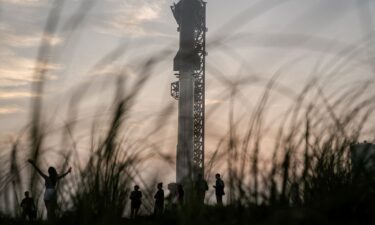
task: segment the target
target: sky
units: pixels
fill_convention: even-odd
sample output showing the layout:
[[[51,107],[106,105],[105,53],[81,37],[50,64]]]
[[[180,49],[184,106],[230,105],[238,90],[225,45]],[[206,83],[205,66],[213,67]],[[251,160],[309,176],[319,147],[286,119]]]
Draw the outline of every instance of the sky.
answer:
[[[97,119],[96,115],[110,112],[116,77],[119,71],[125,71],[130,80],[134,80],[142,69],[143,62],[165,50],[171,50],[171,54],[164,54],[153,70],[151,78],[138,98],[132,112],[130,126],[136,130],[134,136],[150,129],[148,121],[157,121],[165,105],[172,104],[176,110],[177,103],[169,94],[170,83],[176,80],[173,69],[173,58],[178,48],[177,25],[170,10],[171,0],[70,0],[60,1],[62,12],[50,14],[54,0],[0,0],[0,136],[1,146],[5,146],[16,139],[27,126],[30,119],[30,103],[39,96],[31,91],[31,85],[35,80],[33,72],[37,66],[48,70],[43,97],[44,120],[54,122],[48,123],[51,133],[66,122],[67,110],[75,90],[82,89],[87,82],[91,85],[79,107],[79,116],[86,126]],[[257,101],[267,80],[280,71],[279,84],[297,93],[312,76],[328,76],[334,69],[329,66],[339,62],[341,66],[326,88],[327,95],[335,90],[353,85],[357,82],[370,80],[375,77],[374,17],[375,13],[375,1],[371,0],[220,0],[209,0],[207,6],[207,77],[206,102],[207,110],[216,109],[212,117],[207,119],[207,135],[214,138],[225,134],[228,109],[228,93],[236,82],[241,96],[236,101],[236,112],[240,115],[250,111]],[[172,151],[176,144],[177,118],[176,114],[166,121],[169,132],[165,132],[167,151]],[[289,100],[276,92],[271,105],[270,118],[277,117]],[[36,61],[41,41],[51,46],[48,63],[42,65]],[[57,19],[56,32],[42,36],[49,18]],[[259,78],[261,82],[248,85],[243,81],[252,76]],[[88,136],[82,135],[79,140],[84,140]],[[370,88],[369,96],[375,93]],[[106,56],[110,56],[110,62],[106,61]],[[369,134],[363,138],[374,138]],[[353,49],[353,54],[347,55]]]

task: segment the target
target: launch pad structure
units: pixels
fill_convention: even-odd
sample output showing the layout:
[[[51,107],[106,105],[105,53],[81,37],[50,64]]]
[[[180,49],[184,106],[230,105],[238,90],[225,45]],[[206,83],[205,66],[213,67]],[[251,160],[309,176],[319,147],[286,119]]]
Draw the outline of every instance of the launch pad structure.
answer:
[[[202,0],[182,0],[174,4],[171,8],[178,25],[178,31],[180,35],[179,50],[174,59],[174,64],[173,69],[176,73],[178,81],[171,83],[171,94],[178,102],[178,138],[176,162],[176,182],[180,183],[195,180],[198,174],[204,175],[205,128],[205,70],[206,44],[206,3]]]

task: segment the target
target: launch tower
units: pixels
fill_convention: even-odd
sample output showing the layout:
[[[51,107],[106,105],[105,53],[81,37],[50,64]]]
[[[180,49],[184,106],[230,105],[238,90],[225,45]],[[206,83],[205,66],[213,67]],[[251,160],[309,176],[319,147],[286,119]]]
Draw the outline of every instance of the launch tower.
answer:
[[[178,138],[176,168],[176,182],[183,183],[189,180],[194,180],[197,174],[204,174],[204,145],[205,141],[204,137],[205,131],[205,83],[206,31],[206,2],[199,0],[182,0],[174,4],[171,8],[178,25],[177,30],[180,34],[179,50],[174,59],[174,70],[179,81],[171,83],[171,96],[178,100]]]

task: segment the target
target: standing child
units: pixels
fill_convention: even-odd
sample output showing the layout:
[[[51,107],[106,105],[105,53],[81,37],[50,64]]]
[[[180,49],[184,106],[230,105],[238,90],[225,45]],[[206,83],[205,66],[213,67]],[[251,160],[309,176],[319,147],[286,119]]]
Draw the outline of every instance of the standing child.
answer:
[[[131,218],[133,218],[137,217],[139,209],[140,209],[141,203],[142,193],[143,192],[139,191],[139,186],[135,184],[134,189],[131,193],[130,197],[131,201]]]
[[[29,192],[27,191],[24,193],[25,197],[22,201],[20,205],[22,209],[22,219],[25,220],[27,216],[29,221],[33,221],[35,219],[36,215],[36,209],[33,198],[29,197]]]

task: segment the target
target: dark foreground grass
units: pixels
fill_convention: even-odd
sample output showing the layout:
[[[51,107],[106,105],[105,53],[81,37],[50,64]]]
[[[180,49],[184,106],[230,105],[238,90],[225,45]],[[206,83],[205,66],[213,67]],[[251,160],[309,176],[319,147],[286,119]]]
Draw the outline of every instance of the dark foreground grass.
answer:
[[[186,213],[184,209],[174,212],[167,212],[162,216],[156,218],[152,216],[141,216],[133,220],[126,218],[118,218],[111,220],[110,224],[140,224],[149,225],[156,224],[195,224],[199,225],[212,224],[221,224],[225,225],[238,224],[264,224],[268,225],[299,224],[316,224],[320,225],[339,224],[374,224],[374,200],[374,196],[367,201],[365,200],[351,199],[347,197],[352,192],[342,192],[346,195],[337,194],[338,199],[334,198],[317,200],[317,206],[309,207],[266,206],[268,205],[254,206],[229,206],[221,207],[205,206],[198,211],[193,210],[193,214]],[[92,218],[83,220],[82,215],[79,214],[66,212],[55,224],[63,225],[68,224],[109,224],[100,218]],[[0,222],[5,225],[12,224],[26,224],[22,221],[14,218],[1,217]],[[48,224],[48,222],[39,220],[32,224]],[[362,195],[357,197],[371,197]]]

